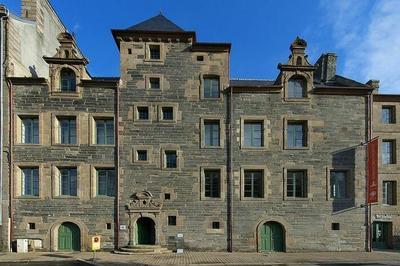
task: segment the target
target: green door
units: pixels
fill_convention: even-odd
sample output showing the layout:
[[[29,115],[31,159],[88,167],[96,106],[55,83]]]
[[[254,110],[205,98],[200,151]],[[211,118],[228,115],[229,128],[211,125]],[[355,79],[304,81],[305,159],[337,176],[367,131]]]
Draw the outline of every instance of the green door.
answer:
[[[373,248],[378,249],[385,249],[389,248],[389,233],[390,228],[389,227],[390,223],[386,222],[374,222],[373,225],[372,240],[372,244]]]
[[[80,231],[78,226],[72,223],[68,222],[60,225],[58,232],[58,250],[61,251],[80,251]]]
[[[260,242],[261,251],[269,251],[267,252],[276,251],[284,251],[284,237],[283,230],[281,225],[275,222],[269,222],[262,225],[260,231],[260,238],[261,244]]]
[[[154,245],[155,243],[155,228],[154,221],[151,219],[146,217],[142,217],[137,220],[137,236],[138,244],[149,245]]]

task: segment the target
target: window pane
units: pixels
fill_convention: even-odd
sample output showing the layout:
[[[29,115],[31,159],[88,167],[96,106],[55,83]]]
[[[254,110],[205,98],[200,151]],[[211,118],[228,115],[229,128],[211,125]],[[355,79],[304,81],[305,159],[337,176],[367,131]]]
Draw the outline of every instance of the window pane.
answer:
[[[338,199],[343,199],[347,197],[347,185],[346,172],[344,171],[331,171],[330,176],[331,196],[331,198]]]
[[[150,55],[150,59],[157,60],[161,59],[160,58],[160,46],[158,45],[149,45]]]
[[[204,122],[205,140],[205,146],[218,146],[221,144],[219,143],[220,137],[220,132],[219,121],[206,121]]]
[[[139,120],[148,120],[149,118],[149,114],[148,107],[139,107],[137,108],[138,112],[138,116]]]
[[[150,88],[153,89],[160,89],[160,78],[152,78],[148,79],[150,80]]]
[[[385,124],[388,124],[395,123],[395,108],[392,106],[383,106],[381,112],[381,122]]]
[[[162,107],[162,110],[163,120],[173,120],[173,107]]]
[[[62,69],[60,75],[60,85],[61,91],[66,92],[72,92],[76,90],[76,77],[74,71],[70,69]]]
[[[21,118],[21,142],[27,144],[38,144],[39,142],[39,122],[38,118],[32,117],[27,117],[25,118]]]
[[[396,185],[397,184],[396,181],[383,181],[382,201],[383,204],[391,205],[395,205],[397,204]]]
[[[21,181],[22,195],[35,196],[39,196],[39,169],[37,168],[23,168],[22,170],[21,168],[22,176]]]
[[[204,98],[219,98],[220,91],[219,78],[204,78]]]
[[[288,81],[288,97],[291,98],[304,98],[305,96],[306,83],[304,79],[298,78],[293,78]]]
[[[167,168],[176,168],[177,166],[177,155],[176,151],[165,151],[166,167]]]
[[[247,170],[245,171],[244,172],[244,197],[246,197],[263,198],[264,188],[263,171],[257,170]]]
[[[287,129],[287,146],[290,148],[305,147],[306,145],[306,134],[305,129],[306,127],[304,122],[288,122]]]
[[[137,160],[140,161],[147,161],[147,150],[138,150],[137,153]]]
[[[382,163],[385,164],[391,164],[395,163],[394,153],[395,149],[394,147],[395,142],[391,140],[384,140],[382,143],[382,151],[381,149]]]
[[[76,196],[77,194],[77,172],[76,168],[61,168],[59,169],[60,173],[60,177],[61,179],[60,186],[61,184],[60,193],[62,195]]]
[[[220,197],[220,171],[218,170],[206,170],[204,171],[205,179],[205,197],[209,197],[218,198]]]
[[[287,197],[299,197],[303,198],[307,197],[307,181],[306,172],[304,171],[287,171]]]
[[[245,122],[244,125],[244,145],[248,147],[262,147],[263,145],[263,123],[261,122]]]
[[[76,144],[76,122],[75,118],[63,118],[59,120],[60,126],[60,139],[62,144]]]

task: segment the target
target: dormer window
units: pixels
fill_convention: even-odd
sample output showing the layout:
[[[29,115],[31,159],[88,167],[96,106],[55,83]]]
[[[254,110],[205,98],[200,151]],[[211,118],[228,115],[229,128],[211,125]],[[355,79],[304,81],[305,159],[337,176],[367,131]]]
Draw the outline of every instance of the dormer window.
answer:
[[[76,76],[74,71],[70,69],[66,68],[63,68],[60,73],[60,86],[61,92],[75,92],[76,90]]]
[[[307,84],[305,79],[301,77],[293,77],[289,79],[288,84],[288,98],[292,98],[296,99],[301,98],[305,98],[306,96],[306,90]]]

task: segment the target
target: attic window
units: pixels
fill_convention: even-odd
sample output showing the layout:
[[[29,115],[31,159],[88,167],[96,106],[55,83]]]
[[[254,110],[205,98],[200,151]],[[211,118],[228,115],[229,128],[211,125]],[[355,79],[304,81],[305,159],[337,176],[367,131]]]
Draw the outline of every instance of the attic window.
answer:
[[[298,99],[301,98],[305,98],[306,96],[306,81],[304,78],[297,76],[290,78],[288,82],[288,98]]]
[[[296,60],[296,65],[301,66],[302,64],[302,59],[299,55]]]
[[[160,45],[149,45],[149,56],[150,54],[149,58],[152,60],[160,60],[161,58]]]
[[[63,68],[60,73],[60,86],[61,92],[75,92],[76,90],[76,77],[75,72],[71,69],[67,68]]]
[[[197,57],[197,61],[204,61],[204,56],[200,55],[198,56]]]

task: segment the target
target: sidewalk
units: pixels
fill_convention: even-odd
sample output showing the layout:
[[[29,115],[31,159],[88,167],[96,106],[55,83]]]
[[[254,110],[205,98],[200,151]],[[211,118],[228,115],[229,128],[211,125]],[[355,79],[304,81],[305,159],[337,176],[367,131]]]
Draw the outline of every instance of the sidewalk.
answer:
[[[59,253],[41,252],[20,254],[12,253],[4,253],[0,254],[0,264],[3,262],[26,262],[75,261],[79,260],[83,265],[87,264],[98,265],[179,265],[269,265],[283,264],[285,265],[292,264],[337,265],[343,264],[394,265],[400,265],[400,251],[385,252],[380,251],[371,253],[361,252],[331,252],[309,253],[249,253],[237,252],[233,253],[221,252],[188,252],[181,254],[135,255],[119,255],[107,252],[100,252],[96,253],[96,262],[92,263],[93,254],[89,252],[65,253]]]

